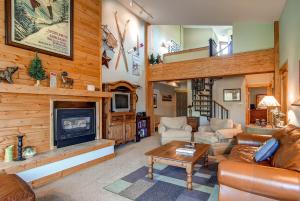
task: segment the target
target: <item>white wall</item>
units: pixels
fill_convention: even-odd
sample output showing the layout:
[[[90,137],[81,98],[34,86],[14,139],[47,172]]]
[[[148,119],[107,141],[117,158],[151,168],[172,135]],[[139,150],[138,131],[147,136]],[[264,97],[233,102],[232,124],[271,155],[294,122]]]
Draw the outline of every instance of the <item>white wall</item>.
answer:
[[[212,28],[184,28],[184,49],[190,49],[204,47],[209,45],[209,39],[214,37],[214,33]]]
[[[246,104],[245,106],[246,101],[245,96],[245,79],[246,78],[243,76],[238,77],[225,78],[215,81],[213,88],[213,99],[221,104],[226,108],[229,110],[229,118],[233,119],[236,122],[241,123],[244,127],[245,125],[245,110]],[[223,90],[226,89],[233,89],[236,88],[241,88],[241,101],[239,102],[224,102],[223,99]]]
[[[174,87],[166,85],[167,84],[154,83],[154,94],[157,94],[157,108],[154,109],[154,114],[158,116],[173,117],[177,116],[176,115],[176,93]],[[171,102],[167,101],[162,101],[162,95],[170,95],[168,94],[172,95],[172,100]]]
[[[233,52],[235,53],[251,51],[272,48],[274,47],[274,24],[272,23],[264,23],[266,24],[258,23],[250,23],[238,22],[233,25]]]
[[[182,39],[183,35],[182,33],[183,31],[181,26],[177,25],[154,25],[150,27],[149,36],[150,36],[149,41],[149,49],[150,55],[152,52],[155,56],[158,54],[162,55],[166,53],[167,53],[167,49],[161,47],[163,42],[165,43],[172,40],[176,42],[177,44],[181,44],[183,47]]]
[[[129,72],[127,72],[125,68],[125,64],[122,55],[121,57],[119,65],[117,69],[115,69],[115,66],[118,52],[118,48],[115,49],[115,53],[107,49],[107,55],[113,59],[109,63],[109,69],[103,66],[102,69],[102,77],[103,83],[109,82],[113,82],[123,80],[128,81],[131,83],[136,84],[142,87],[136,91],[139,97],[137,105],[137,112],[145,111],[145,76],[144,53],[144,48],[140,48],[140,61],[141,67],[140,72],[140,76],[132,75],[132,55],[127,53],[128,50],[133,48],[137,43],[137,36],[139,36],[139,42],[145,44],[145,22],[138,18],[128,10],[115,0],[102,0],[102,24],[107,25],[116,38],[119,39],[118,35],[117,28],[115,21],[114,14],[117,10],[118,13],[121,32],[124,30],[125,22],[129,19],[130,21],[128,26],[124,44],[125,49],[129,67]],[[121,40],[118,40],[119,45]]]

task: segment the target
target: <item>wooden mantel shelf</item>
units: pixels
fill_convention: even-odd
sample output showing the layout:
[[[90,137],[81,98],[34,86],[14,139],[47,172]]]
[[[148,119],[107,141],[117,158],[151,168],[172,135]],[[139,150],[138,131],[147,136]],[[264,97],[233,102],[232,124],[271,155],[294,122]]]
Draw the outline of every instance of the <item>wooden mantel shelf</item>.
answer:
[[[92,91],[83,90],[71,89],[58,88],[42,87],[31,86],[25,85],[9,84],[5,84],[1,83],[0,86],[0,93],[8,93],[25,94],[46,95],[67,96],[87,97],[106,98],[112,97],[112,94],[108,92]]]

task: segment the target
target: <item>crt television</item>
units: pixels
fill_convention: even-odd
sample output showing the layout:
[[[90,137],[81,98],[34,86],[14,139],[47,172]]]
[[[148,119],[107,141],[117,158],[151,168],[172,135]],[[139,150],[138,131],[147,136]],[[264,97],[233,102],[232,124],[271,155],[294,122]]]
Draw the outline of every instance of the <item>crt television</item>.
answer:
[[[129,112],[130,110],[130,93],[115,92],[114,94],[113,92],[112,103],[112,111],[115,112]]]

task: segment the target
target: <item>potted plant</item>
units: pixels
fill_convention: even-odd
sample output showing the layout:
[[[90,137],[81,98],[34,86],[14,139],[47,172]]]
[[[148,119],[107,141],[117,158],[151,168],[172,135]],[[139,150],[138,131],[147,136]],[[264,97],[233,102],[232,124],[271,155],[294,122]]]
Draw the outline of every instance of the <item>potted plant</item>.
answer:
[[[35,86],[39,86],[41,80],[45,80],[47,78],[45,70],[43,68],[41,59],[38,56],[38,52],[37,54],[36,52],[35,57],[32,61],[29,67],[29,73],[30,77],[34,78],[36,81],[36,82]]]

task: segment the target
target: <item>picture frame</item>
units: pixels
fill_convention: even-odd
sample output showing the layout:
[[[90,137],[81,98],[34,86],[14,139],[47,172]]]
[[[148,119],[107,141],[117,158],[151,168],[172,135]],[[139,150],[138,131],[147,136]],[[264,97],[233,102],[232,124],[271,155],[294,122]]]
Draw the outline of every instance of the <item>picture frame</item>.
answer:
[[[162,101],[171,102],[172,102],[172,95],[170,94],[165,94],[163,95],[162,96]]]
[[[153,108],[157,108],[157,94],[153,94]]]
[[[226,102],[240,102],[241,100],[241,88],[237,88],[233,89],[224,89],[223,92],[223,101]]]
[[[256,106],[257,108],[259,104],[264,97],[268,95],[266,94],[257,94],[256,97]]]
[[[59,1],[47,0],[24,0],[20,1],[10,0],[5,0],[5,43],[8,45],[20,48],[53,56],[70,60],[73,60],[73,18],[74,0]]]

